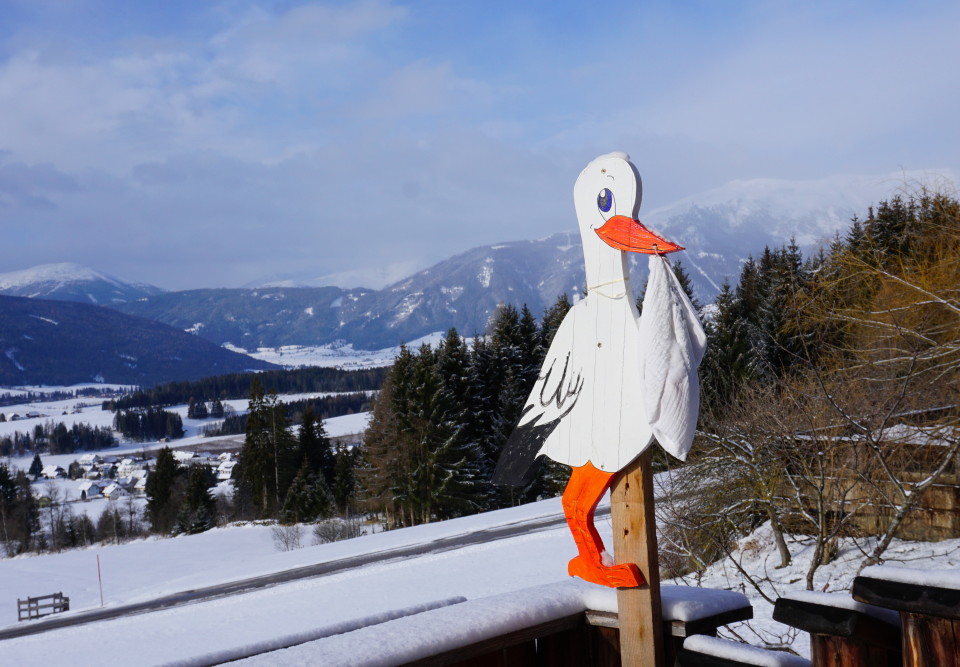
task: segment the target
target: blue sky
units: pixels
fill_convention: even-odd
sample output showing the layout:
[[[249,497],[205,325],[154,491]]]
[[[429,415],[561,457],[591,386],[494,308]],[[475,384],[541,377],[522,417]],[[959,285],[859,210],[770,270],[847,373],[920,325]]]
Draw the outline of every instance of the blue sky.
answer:
[[[591,3],[532,1],[215,2],[100,0],[0,0],[0,273],[63,260],[78,262],[121,277],[174,289],[241,285],[273,274],[321,275],[344,271],[421,266],[481,244],[543,236],[575,227],[570,191],[580,168],[596,154],[621,149],[632,155],[644,178],[645,210],[732,180],[760,177],[819,178],[833,174],[955,169],[960,165],[960,40],[960,5],[954,2],[623,2]]]

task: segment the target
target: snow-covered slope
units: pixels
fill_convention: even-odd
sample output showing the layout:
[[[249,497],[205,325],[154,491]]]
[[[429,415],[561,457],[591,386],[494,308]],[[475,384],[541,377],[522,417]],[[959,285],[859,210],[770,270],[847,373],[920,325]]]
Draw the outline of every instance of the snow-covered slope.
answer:
[[[58,263],[36,266],[28,269],[0,274],[0,294],[100,304],[107,304],[123,302],[161,293],[162,289],[150,285],[125,282],[85,266],[73,263]]]

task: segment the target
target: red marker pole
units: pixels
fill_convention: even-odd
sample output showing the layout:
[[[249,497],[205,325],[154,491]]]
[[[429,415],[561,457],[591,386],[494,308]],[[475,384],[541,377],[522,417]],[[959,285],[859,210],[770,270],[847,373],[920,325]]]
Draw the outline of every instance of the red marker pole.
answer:
[[[97,560],[98,578],[100,591],[101,607],[105,606],[104,605],[103,594],[102,579],[99,554],[97,554]]]

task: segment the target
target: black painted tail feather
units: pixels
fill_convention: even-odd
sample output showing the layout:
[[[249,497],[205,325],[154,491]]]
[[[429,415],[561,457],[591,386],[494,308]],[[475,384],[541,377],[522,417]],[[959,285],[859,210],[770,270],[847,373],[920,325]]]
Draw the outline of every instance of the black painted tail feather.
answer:
[[[492,478],[492,483],[497,485],[524,486],[530,481],[535,470],[534,462],[544,442],[557,426],[560,420],[558,419],[539,425],[536,420],[515,428],[503,448]]]

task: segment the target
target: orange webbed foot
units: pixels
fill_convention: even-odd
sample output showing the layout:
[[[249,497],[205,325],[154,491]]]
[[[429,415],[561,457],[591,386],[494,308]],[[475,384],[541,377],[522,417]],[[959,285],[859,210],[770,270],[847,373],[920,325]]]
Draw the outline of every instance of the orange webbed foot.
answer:
[[[569,561],[568,570],[569,575],[578,577],[589,582],[610,587],[625,588],[638,587],[646,582],[636,565],[631,563],[607,566],[599,562],[594,562],[586,559],[581,556],[577,556]]]

